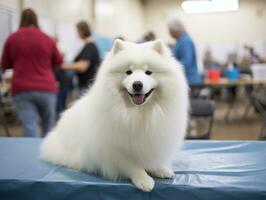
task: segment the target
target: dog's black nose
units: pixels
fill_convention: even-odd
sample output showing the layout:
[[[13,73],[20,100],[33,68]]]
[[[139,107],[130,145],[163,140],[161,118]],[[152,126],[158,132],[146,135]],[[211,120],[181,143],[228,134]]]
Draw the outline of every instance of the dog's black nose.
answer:
[[[136,81],[133,83],[133,87],[134,91],[137,91],[138,92],[142,90],[143,86],[142,82],[138,81]]]

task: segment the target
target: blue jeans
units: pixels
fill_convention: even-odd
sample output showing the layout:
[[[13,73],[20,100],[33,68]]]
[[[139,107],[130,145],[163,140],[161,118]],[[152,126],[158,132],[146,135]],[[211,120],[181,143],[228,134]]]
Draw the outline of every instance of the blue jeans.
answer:
[[[56,78],[59,83],[59,91],[57,97],[57,103],[56,108],[57,116],[59,116],[66,108],[67,99],[69,94],[73,88],[73,84],[74,72],[68,70],[58,69],[55,72]]]
[[[50,131],[53,126],[55,121],[56,107],[56,94],[49,92],[39,92],[32,91],[28,92],[24,92],[17,94],[13,96],[13,100],[18,118],[22,124],[23,132],[24,137],[38,137],[39,133],[39,129],[38,125],[40,119],[42,131],[42,136],[44,136]]]

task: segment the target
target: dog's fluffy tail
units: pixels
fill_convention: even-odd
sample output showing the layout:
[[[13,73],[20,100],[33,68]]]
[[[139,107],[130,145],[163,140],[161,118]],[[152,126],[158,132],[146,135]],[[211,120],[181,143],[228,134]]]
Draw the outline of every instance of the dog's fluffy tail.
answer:
[[[68,167],[77,169],[81,169],[80,163],[76,160],[74,156],[72,156],[73,152],[71,152],[63,142],[62,138],[60,138],[60,135],[53,131],[48,134],[48,135],[43,141],[40,148],[40,155],[41,159],[43,159],[53,163],[56,164],[62,165]]]
[[[49,133],[43,141],[40,148],[40,157],[53,163],[62,163],[60,162],[59,162],[64,156],[65,153],[63,149],[64,149],[59,139],[59,136],[53,131]]]

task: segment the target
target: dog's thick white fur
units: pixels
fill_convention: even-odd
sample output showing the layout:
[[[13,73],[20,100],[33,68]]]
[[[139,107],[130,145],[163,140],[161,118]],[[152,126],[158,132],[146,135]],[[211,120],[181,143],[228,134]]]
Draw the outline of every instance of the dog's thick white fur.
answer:
[[[174,175],[170,167],[174,157],[183,142],[186,129],[188,113],[188,89],[182,68],[179,63],[172,58],[168,49],[160,40],[142,44],[138,44],[116,40],[111,52],[107,55],[99,71],[95,82],[91,89],[84,96],[78,100],[67,110],[63,113],[57,125],[44,140],[41,146],[41,157],[53,163],[93,173],[100,174],[105,177],[114,180],[122,178],[128,178],[140,189],[144,191],[151,191],[154,186],[154,180],[150,177],[170,178]],[[136,83],[142,83],[132,86]]]

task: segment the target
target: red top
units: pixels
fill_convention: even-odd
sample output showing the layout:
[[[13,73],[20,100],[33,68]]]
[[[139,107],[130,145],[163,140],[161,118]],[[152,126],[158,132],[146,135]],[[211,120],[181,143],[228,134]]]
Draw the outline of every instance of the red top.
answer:
[[[21,28],[10,36],[7,40],[5,44],[1,61],[1,67],[6,68],[14,68],[14,71],[12,81],[12,95],[22,92],[27,91],[34,91],[57,92],[57,86],[55,78],[53,71],[53,67],[57,67],[61,65],[63,61],[54,41],[47,35],[43,33],[40,29],[33,27],[25,27]]]

